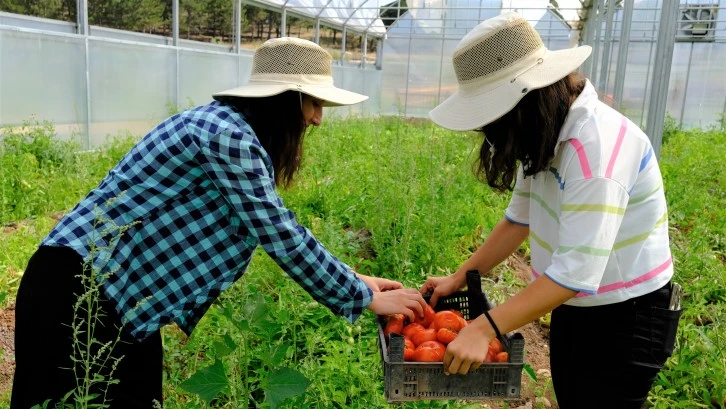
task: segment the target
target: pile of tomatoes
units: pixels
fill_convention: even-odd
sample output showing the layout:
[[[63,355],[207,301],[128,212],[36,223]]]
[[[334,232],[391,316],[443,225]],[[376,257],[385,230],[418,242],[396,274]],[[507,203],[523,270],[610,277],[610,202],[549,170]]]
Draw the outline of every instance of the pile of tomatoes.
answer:
[[[436,312],[428,305],[422,317],[418,317],[414,322],[410,322],[403,314],[396,314],[387,316],[384,334],[388,341],[390,332],[404,336],[404,360],[418,362],[442,362],[446,350],[446,346],[456,338],[460,330],[468,325],[462,313],[456,310],[445,310]],[[508,362],[508,353],[504,351],[501,342],[496,338],[491,341],[485,362]]]

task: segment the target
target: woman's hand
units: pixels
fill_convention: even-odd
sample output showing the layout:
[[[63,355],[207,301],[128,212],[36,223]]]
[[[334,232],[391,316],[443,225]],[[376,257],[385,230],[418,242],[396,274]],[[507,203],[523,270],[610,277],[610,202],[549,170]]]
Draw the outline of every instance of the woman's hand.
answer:
[[[405,314],[413,323],[417,316],[423,316],[423,312],[426,305],[425,301],[417,289],[402,289],[374,292],[372,301],[368,308],[378,315]]]
[[[448,344],[443,360],[444,370],[446,374],[465,374],[476,369],[485,361],[489,347],[489,343],[495,336],[491,327],[484,316],[480,316],[484,320],[478,319],[474,320],[471,324],[463,328],[452,342]]]
[[[368,276],[355,272],[356,276],[363,280],[366,284],[372,291],[377,292],[393,290],[404,288],[403,287],[402,283],[384,278]]]
[[[459,290],[465,286],[465,275],[463,276],[457,272],[458,273],[443,277],[429,277],[420,290],[421,295],[422,294],[432,293],[430,300],[430,306],[435,306],[439,297],[447,296]]]

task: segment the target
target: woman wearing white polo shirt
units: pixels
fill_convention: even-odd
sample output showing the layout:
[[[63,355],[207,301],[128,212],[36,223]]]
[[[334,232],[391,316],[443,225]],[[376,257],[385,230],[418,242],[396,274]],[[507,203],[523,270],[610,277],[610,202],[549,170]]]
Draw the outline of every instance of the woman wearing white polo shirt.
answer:
[[[533,280],[524,290],[467,326],[449,346],[443,362],[448,373],[465,373],[484,362],[490,340],[500,333],[510,332],[553,310],[550,339],[552,376],[557,400],[561,408],[641,408],[659,370],[673,350],[680,309],[669,309],[673,268],[669,245],[666,204],[660,171],[648,137],[624,116],[599,101],[595,90],[582,74],[574,72],[592,52],[588,45],[554,52],[546,49],[532,25],[515,13],[506,13],[481,23],[462,39],[452,58],[460,90],[430,113],[432,120],[447,129],[481,131],[484,137],[479,156],[477,176],[498,191],[514,191],[504,217],[496,226],[483,245],[451,276],[429,278],[420,291],[432,294],[431,303],[465,286],[466,271],[476,270],[484,275],[510,255],[529,237]]]

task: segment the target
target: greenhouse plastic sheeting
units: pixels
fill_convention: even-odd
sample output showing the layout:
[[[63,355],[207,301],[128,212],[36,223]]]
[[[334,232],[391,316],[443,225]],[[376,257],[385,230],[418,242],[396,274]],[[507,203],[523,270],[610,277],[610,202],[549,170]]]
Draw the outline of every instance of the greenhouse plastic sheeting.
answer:
[[[345,27],[358,32],[366,32],[375,36],[383,36],[387,30],[379,17],[380,8],[392,1],[367,0],[256,0],[252,2],[270,5],[278,9],[285,8],[313,19],[319,18],[323,21],[340,28]]]
[[[547,7],[547,1],[510,1],[506,2],[491,0],[410,0],[408,11],[389,27],[383,50],[383,74],[381,96],[381,107],[384,113],[421,117],[427,117],[430,110],[457,90],[457,84],[451,60],[454,50],[461,38],[483,20],[493,17],[510,8],[502,8],[503,3],[515,9],[536,28],[549,49],[561,49],[571,47],[570,27]],[[519,7],[525,3],[530,7]]]

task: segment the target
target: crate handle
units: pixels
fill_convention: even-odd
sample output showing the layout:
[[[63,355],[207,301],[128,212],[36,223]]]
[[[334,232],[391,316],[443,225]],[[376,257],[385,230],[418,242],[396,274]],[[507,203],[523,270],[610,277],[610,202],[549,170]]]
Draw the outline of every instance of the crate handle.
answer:
[[[480,273],[476,270],[471,270],[467,272],[467,285],[471,299],[474,302],[469,307],[470,319],[474,319],[483,314],[485,309],[488,311],[493,307],[482,290]],[[510,344],[505,334],[503,334],[498,338],[508,352]]]
[[[466,278],[468,291],[472,301],[473,301],[469,307],[469,319],[474,319],[483,314],[484,308],[490,309],[491,307],[485,295],[482,290],[481,281],[481,276],[477,270],[471,270],[467,272]]]

